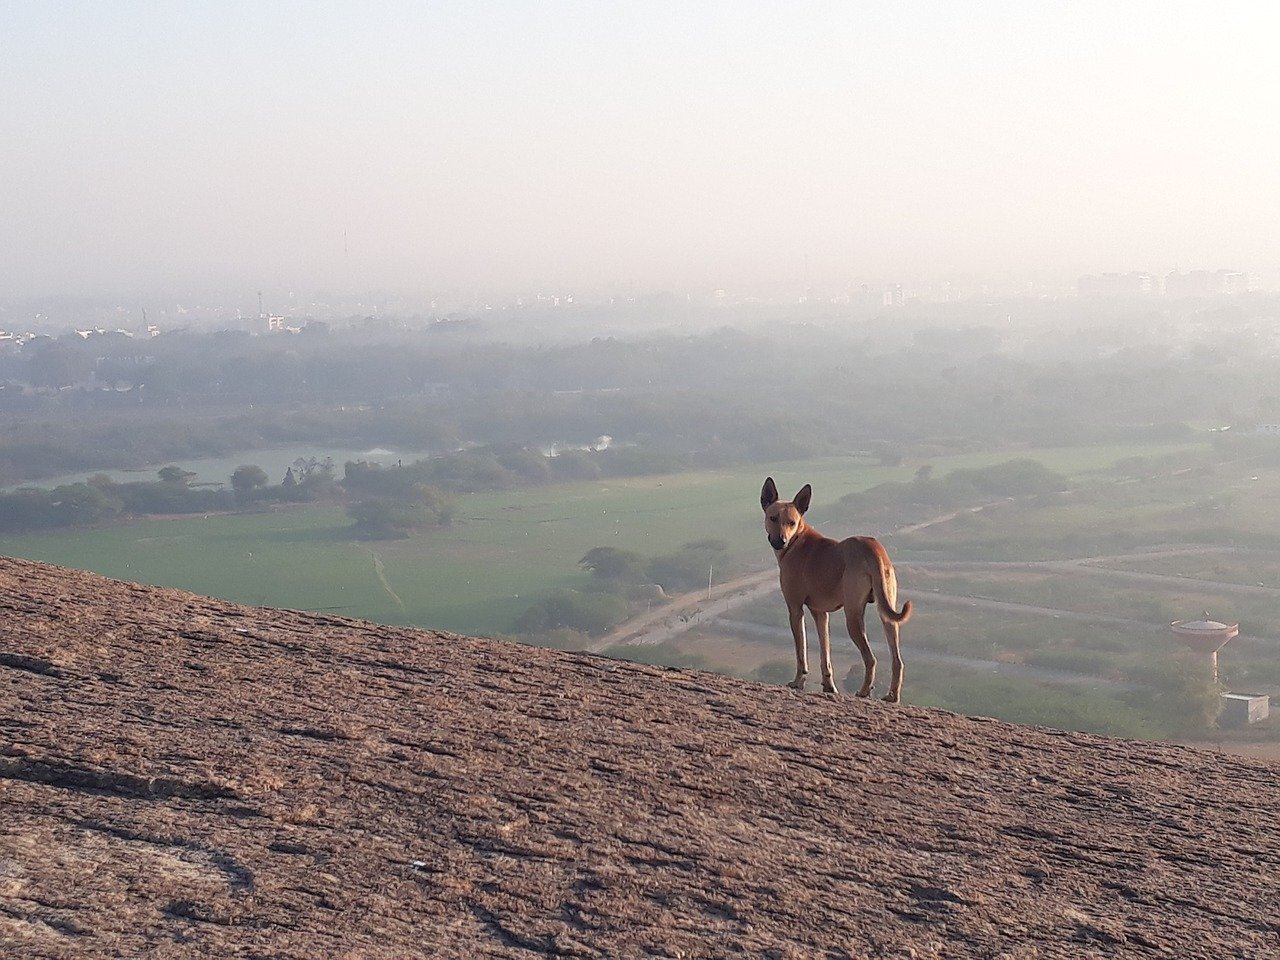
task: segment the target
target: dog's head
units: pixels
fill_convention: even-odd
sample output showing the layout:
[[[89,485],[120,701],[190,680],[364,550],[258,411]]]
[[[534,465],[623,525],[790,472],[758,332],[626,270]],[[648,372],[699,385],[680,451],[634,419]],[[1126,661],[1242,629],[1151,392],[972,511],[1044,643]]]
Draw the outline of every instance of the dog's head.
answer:
[[[774,481],[770,476],[765,482],[761,492],[761,503],[765,516],[765,529],[770,544],[775,551],[782,551],[803,526],[803,516],[810,504],[812,490],[809,484],[804,485],[791,502],[781,501]]]

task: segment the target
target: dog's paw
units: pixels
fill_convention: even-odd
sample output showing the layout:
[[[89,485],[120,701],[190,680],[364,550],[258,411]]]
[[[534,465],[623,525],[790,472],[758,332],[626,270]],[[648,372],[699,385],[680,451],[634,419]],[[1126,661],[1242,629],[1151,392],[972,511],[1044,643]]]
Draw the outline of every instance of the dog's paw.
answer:
[[[900,703],[900,693],[891,691],[882,698],[882,701],[888,703]]]
[[[874,688],[870,686],[861,688],[857,693],[856,696],[860,698],[866,698],[870,697]]]
[[[798,678],[786,684],[787,687],[798,691],[803,691],[805,684],[805,678]]]
[[[840,692],[834,683],[823,683],[823,692],[829,694],[838,694]]]

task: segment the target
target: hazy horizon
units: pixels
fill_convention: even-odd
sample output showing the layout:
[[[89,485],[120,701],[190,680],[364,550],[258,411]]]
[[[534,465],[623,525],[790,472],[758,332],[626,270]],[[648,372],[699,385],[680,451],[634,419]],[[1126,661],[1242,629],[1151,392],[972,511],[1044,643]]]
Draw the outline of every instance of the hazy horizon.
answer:
[[[805,278],[822,283],[865,277],[1032,276],[1063,280],[1085,273],[1233,268],[1271,277],[1279,273],[1280,135],[1271,119],[1280,103],[1269,47],[1280,15],[1234,4],[1079,3],[1063,9],[994,2],[964,12],[945,4],[540,4],[382,3],[378,5],[58,3],[0,5],[0,121],[9,133],[0,157],[0,281],[8,297],[103,296],[137,291],[530,289],[537,287],[717,287]]]

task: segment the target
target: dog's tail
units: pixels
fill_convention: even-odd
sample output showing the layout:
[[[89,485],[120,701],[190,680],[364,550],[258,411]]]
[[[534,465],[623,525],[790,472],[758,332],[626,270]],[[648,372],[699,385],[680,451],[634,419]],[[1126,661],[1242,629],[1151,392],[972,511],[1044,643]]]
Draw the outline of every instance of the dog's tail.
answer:
[[[887,556],[882,549],[877,551],[879,562],[879,576],[873,578],[872,591],[881,619],[896,624],[904,624],[910,619],[913,609],[911,600],[904,601],[901,611],[896,611],[893,605],[896,600],[897,586],[895,573]]]

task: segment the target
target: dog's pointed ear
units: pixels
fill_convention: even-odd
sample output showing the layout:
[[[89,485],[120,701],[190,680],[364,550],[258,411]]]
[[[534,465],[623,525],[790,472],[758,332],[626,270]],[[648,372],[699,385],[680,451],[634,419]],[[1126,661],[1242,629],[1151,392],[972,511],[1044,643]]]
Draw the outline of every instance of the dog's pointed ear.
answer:
[[[801,515],[805,514],[810,504],[812,493],[811,485],[806,484],[796,495],[792,502]]]
[[[761,507],[767,511],[768,507],[779,500],[779,495],[774,481],[772,477],[767,477],[762,488],[761,495]]]

